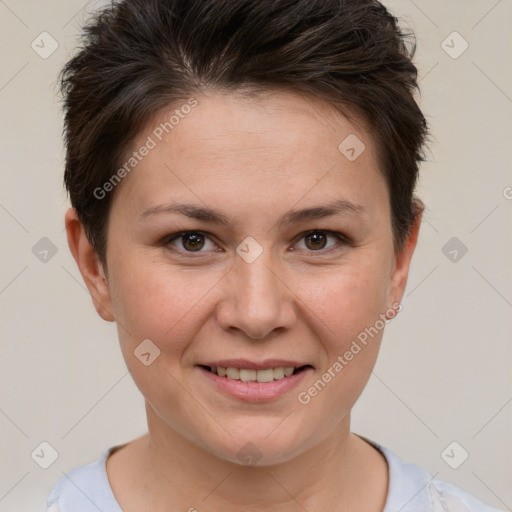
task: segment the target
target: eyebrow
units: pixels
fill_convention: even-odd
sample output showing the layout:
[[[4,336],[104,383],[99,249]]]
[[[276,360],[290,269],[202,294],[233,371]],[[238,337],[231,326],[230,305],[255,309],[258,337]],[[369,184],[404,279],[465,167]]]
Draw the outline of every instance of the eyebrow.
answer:
[[[368,214],[366,208],[361,205],[343,199],[339,199],[325,205],[316,206],[298,210],[291,210],[282,215],[276,223],[279,226],[323,218],[330,216],[344,214],[353,215]],[[158,205],[148,208],[139,217],[140,221],[157,214],[170,213],[177,213],[201,221],[220,224],[232,228],[232,224],[228,217],[221,212],[208,207],[201,207],[191,204],[179,203],[175,203]]]

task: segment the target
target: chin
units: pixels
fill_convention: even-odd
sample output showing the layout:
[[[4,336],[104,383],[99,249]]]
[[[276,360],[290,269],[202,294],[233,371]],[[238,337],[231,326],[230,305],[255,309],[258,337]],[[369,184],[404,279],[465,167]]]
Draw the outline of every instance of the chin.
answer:
[[[302,430],[302,435],[298,435],[299,428],[290,428],[290,424],[286,427],[274,419],[272,422],[267,421],[263,422],[259,421],[236,430],[230,430],[231,436],[227,434],[216,442],[209,440],[209,450],[216,456],[230,462],[245,466],[269,466],[288,462],[307,450],[308,437]]]

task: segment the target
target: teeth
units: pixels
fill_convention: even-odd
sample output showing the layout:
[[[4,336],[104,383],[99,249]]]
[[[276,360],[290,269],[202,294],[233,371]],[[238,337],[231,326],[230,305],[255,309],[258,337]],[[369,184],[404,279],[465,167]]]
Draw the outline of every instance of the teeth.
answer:
[[[240,372],[238,369],[234,368],[227,368],[226,371],[226,376],[231,379],[238,380],[240,379]]]
[[[244,381],[245,382],[254,381],[256,380],[257,372],[256,370],[242,369],[241,368],[239,372],[240,376],[240,380]]]
[[[279,368],[277,368],[273,369],[273,378],[278,380],[284,378],[285,374],[285,369],[281,367]],[[293,367],[292,369],[292,374],[293,372]]]
[[[256,380],[259,382],[272,382],[274,379],[274,370],[272,369],[266,369],[264,370],[258,370],[256,373]]]
[[[244,382],[259,382],[263,383],[281,379],[292,375],[295,369],[294,367],[279,367],[260,370],[231,368],[215,367],[211,367],[212,373],[215,373],[222,377],[226,377],[235,380],[240,380]]]

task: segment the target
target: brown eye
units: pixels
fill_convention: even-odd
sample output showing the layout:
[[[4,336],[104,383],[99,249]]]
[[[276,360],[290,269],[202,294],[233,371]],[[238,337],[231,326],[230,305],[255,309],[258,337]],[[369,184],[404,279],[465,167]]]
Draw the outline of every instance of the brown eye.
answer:
[[[300,241],[304,240],[305,249],[309,252],[318,252],[326,249],[326,251],[336,248],[336,246],[348,245],[349,241],[343,234],[339,233],[321,230],[313,230],[315,231],[310,231],[301,235]],[[333,239],[337,242],[328,246],[327,245],[329,238]]]
[[[186,233],[188,234],[182,235],[182,244],[185,249],[189,251],[197,251],[201,249],[204,245],[204,236],[200,234],[190,233]]]
[[[324,232],[313,232],[305,235],[305,240],[307,240],[306,246],[312,250],[324,249],[326,244],[327,238]]]
[[[191,231],[189,232],[180,232],[169,236],[164,240],[163,245],[168,246],[169,248],[178,252],[187,253],[203,253],[207,252],[204,248],[208,249],[207,244],[207,240],[211,245],[214,250],[216,246],[209,238],[206,234],[195,231]],[[180,244],[175,243],[179,240],[181,240]]]

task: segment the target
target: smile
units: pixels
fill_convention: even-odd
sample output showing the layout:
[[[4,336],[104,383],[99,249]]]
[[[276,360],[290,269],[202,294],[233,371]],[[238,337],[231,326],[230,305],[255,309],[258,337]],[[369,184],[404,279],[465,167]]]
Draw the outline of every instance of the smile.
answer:
[[[307,366],[297,367],[281,367],[261,369],[246,369],[242,368],[205,366],[204,368],[220,377],[224,377],[233,380],[239,380],[245,382],[256,382],[265,383],[283,379],[283,378],[288,377],[304,369]]]
[[[242,359],[210,362],[196,365],[196,369],[206,380],[204,381],[225,395],[247,402],[272,402],[292,391],[307,374],[314,371],[313,366],[299,362],[276,360],[269,360],[257,363]]]

